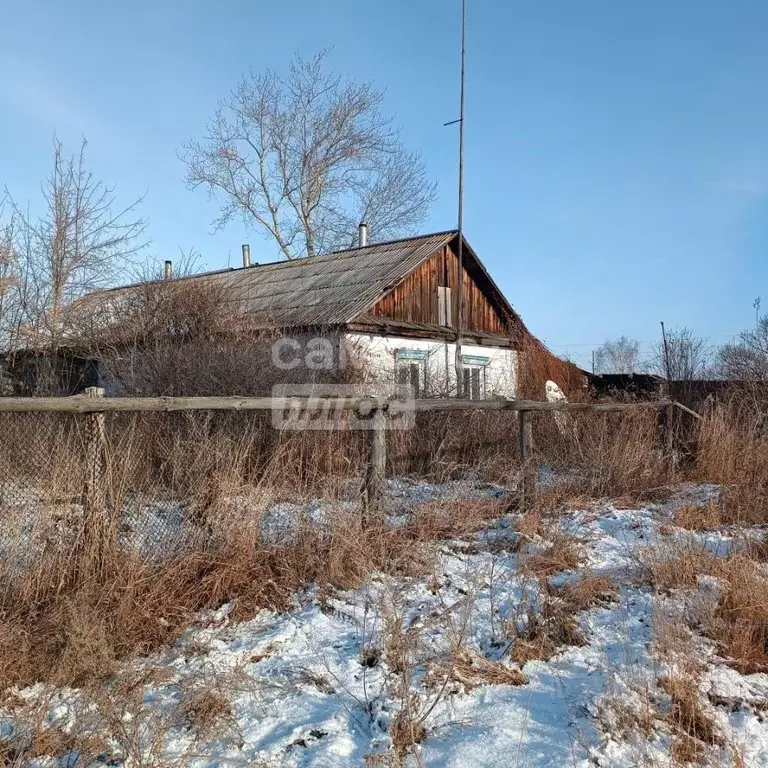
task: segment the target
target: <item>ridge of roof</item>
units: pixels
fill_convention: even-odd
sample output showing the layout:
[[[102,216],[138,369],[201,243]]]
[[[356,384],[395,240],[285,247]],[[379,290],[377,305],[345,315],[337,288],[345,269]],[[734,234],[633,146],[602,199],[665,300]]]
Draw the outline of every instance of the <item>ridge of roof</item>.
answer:
[[[370,242],[364,246],[356,246],[293,259],[281,259],[269,262],[255,262],[246,267],[228,267],[180,276],[172,279],[173,283],[200,278],[232,273],[241,273],[266,267],[280,268],[285,267],[297,267],[323,260],[346,255],[353,255],[358,256],[362,252],[393,245],[436,238],[449,235],[454,236],[458,234],[458,229],[450,229],[384,241]],[[88,296],[97,296],[130,289],[155,282],[162,282],[162,277],[155,280],[143,280],[93,291]]]
[[[190,282],[217,285],[253,315],[267,317],[276,326],[291,326],[344,324],[372,305],[385,293],[399,283],[433,253],[456,237],[454,229],[342,250],[306,258],[218,270],[169,280],[169,285]],[[145,282],[122,286],[87,295],[83,301],[116,301],[150,283]]]
[[[354,252],[376,247],[396,244],[405,242],[449,235],[458,235],[458,229],[450,229],[417,235],[385,241],[368,242],[365,246],[356,246],[330,251],[325,254],[317,254],[316,256],[307,258],[315,258],[349,252]]]

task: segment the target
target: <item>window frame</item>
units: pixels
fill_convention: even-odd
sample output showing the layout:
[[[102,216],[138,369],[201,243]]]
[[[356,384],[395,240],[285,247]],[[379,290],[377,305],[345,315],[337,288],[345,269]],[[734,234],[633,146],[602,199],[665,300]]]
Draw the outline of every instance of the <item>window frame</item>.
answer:
[[[453,327],[452,298],[452,290],[450,286],[438,286],[438,324],[442,327]]]
[[[486,371],[490,361],[488,357],[472,355],[461,355],[461,362],[462,378],[460,384],[461,389],[459,396],[465,399],[476,400],[483,400],[487,398],[487,375]]]
[[[410,348],[397,348],[395,352],[394,380],[396,394],[401,395],[404,384],[409,386],[409,395],[413,394],[417,400],[426,392],[426,371],[427,351]],[[401,382],[401,373],[407,371],[408,382]],[[416,371],[417,384],[413,386],[414,370]]]

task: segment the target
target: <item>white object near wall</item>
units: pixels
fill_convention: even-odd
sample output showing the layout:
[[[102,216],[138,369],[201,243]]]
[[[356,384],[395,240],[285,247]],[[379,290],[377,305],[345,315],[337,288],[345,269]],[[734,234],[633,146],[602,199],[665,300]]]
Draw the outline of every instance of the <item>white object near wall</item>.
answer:
[[[545,394],[547,402],[567,402],[567,398],[555,381],[548,380],[545,385]],[[553,413],[558,430],[564,435],[568,426],[568,415],[562,412],[554,411]]]

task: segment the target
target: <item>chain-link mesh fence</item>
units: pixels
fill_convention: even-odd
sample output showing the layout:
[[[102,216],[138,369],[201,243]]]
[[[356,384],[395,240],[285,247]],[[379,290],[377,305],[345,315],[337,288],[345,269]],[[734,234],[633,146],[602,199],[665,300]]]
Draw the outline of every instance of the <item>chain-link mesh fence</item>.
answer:
[[[12,571],[49,557],[67,558],[97,528],[119,547],[148,559],[163,558],[215,545],[222,523],[234,530],[257,519],[275,541],[289,529],[293,505],[323,499],[359,506],[369,453],[369,434],[364,430],[327,429],[295,432],[274,430],[270,411],[193,410],[176,412],[38,413],[0,412],[0,561]],[[664,479],[668,473],[658,411],[649,409],[616,413],[527,413],[527,464],[542,492],[580,492],[593,498],[603,493],[622,493]],[[510,411],[420,412],[412,429],[387,433],[387,475],[413,474],[439,481],[458,478],[498,482],[515,494],[521,478],[519,415]]]
[[[104,517],[121,547],[129,547],[147,556],[169,556],[191,547],[204,547],[211,534],[207,521],[210,512],[228,504],[235,510],[243,505],[242,499],[268,484],[273,498],[305,498],[311,495],[355,495],[355,479],[362,476],[366,447],[366,433],[341,430],[281,433],[271,428],[268,412],[189,411],[172,413],[164,412],[84,414],[60,413],[0,413],[0,559],[14,558],[19,564],[57,552],[71,551],[84,528]]]

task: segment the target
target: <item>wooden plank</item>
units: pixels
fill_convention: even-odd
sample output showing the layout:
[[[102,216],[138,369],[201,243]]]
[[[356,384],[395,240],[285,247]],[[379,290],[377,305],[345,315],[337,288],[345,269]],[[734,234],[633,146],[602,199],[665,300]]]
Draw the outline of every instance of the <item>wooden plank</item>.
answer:
[[[383,494],[386,471],[386,415],[383,410],[378,409],[372,413],[369,435],[369,455],[365,481],[364,496],[365,516],[362,524],[367,525],[371,524],[371,515],[375,514],[378,509]]]
[[[239,411],[260,410],[264,411],[285,410],[298,405],[302,407],[314,405],[325,410],[370,410],[371,404],[377,402],[376,398],[356,397],[344,398],[268,397],[151,397],[144,398],[126,397],[105,398],[97,400],[80,396],[67,397],[15,398],[0,398],[0,412],[62,412],[77,413],[147,411],[169,412],[173,411],[214,410]]]
[[[437,307],[437,284],[450,287],[453,300],[451,323],[455,329],[458,319],[458,291],[459,280],[463,285],[463,298],[462,327],[466,332],[479,331],[505,336],[510,334],[508,319],[500,307],[504,300],[496,296],[492,288],[471,259],[465,261],[461,275],[459,275],[458,258],[454,248],[446,244],[420,264],[396,286],[384,294],[366,313],[373,316],[397,320],[434,324],[439,323]]]
[[[671,405],[688,414],[692,416],[698,420],[702,420],[702,416],[697,412],[677,401],[672,401]]]
[[[390,412],[409,411],[476,411],[480,410],[495,411],[503,410],[510,411],[554,411],[603,413],[662,408],[669,405],[669,401],[658,401],[627,403],[610,403],[552,402],[521,400],[475,400],[453,399],[425,399],[411,402],[390,402]]]
[[[398,321],[392,320],[390,325],[386,318],[382,318],[385,324],[359,322],[351,323],[348,327],[348,331],[379,335],[393,335],[422,340],[451,341],[455,338],[455,331],[447,329],[442,329],[438,326],[424,326],[413,328],[406,327],[399,325]],[[510,349],[519,349],[519,340],[507,337],[494,337],[490,338],[476,335],[471,330],[464,334],[465,343],[471,344]]]
[[[675,425],[673,407],[667,404],[662,410],[663,446],[664,456],[673,473],[677,467],[675,439]]]
[[[74,556],[78,563],[78,576],[84,580],[88,580],[98,573],[103,574],[110,559],[109,555],[115,542],[113,530],[107,508],[104,471],[106,441],[104,412],[98,411],[84,416],[86,440],[84,455],[85,469],[82,499],[83,511],[82,528],[75,547]],[[105,389],[97,387],[88,387],[85,392],[86,399],[95,400],[97,405],[103,401]]]
[[[368,411],[379,402],[375,397],[363,397],[310,398],[306,397],[152,397],[140,398],[132,397],[96,398],[75,396],[71,397],[46,397],[34,398],[0,397],[0,412],[58,412],[81,413],[145,411],[190,411],[194,410],[259,411],[284,410],[297,407],[316,407],[325,410],[355,410]],[[426,399],[413,401],[388,401],[384,407],[391,413],[421,411],[524,411],[613,412],[663,408],[670,405],[670,401],[660,401],[629,403],[578,403],[519,400],[482,400]]]
[[[105,502],[103,470],[105,439],[105,424],[103,411],[97,410],[86,416],[85,473],[83,495],[83,504],[86,521],[93,515],[103,515]],[[96,399],[96,405],[100,405],[103,401],[104,395],[104,388],[90,387],[85,390],[85,398]]]
[[[520,460],[521,464],[520,471],[520,488],[521,492],[520,501],[521,511],[524,511],[532,505],[535,500],[536,490],[536,467],[533,459],[532,430],[532,424],[529,411],[521,410],[518,416],[518,431]]]

